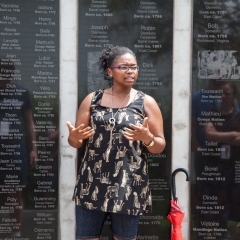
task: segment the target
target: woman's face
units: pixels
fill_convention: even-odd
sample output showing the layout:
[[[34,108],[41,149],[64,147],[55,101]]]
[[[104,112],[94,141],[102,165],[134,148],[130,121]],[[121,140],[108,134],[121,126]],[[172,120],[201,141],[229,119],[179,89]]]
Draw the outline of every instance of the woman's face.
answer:
[[[226,103],[232,104],[234,101],[236,97],[234,93],[234,91],[230,85],[229,84],[225,84],[224,86],[223,84],[222,90],[223,88],[222,98],[222,102],[223,104]]]
[[[131,70],[130,67],[127,71],[123,71],[118,68],[108,68],[108,74],[113,78],[114,84],[119,84],[125,86],[131,86],[136,82],[138,75],[138,71],[136,70]],[[114,60],[112,66],[137,66],[137,62],[135,57],[131,54],[130,53],[126,53],[126,54],[119,56]]]

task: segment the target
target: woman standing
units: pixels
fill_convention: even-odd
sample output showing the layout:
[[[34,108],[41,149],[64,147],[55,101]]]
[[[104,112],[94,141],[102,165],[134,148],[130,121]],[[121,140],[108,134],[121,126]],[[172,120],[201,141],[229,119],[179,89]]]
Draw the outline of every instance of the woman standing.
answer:
[[[219,227],[228,229],[229,220],[235,221],[236,223],[240,221],[240,212],[239,197],[237,197],[236,192],[239,193],[240,187],[238,179],[238,163],[240,163],[240,113],[238,103],[238,89],[234,82],[227,81],[222,83],[221,90],[222,88],[221,101],[217,107],[209,112],[209,120],[204,127],[206,139],[211,147],[208,148],[208,154],[210,155],[204,157],[202,172],[206,169],[215,169],[207,173],[214,174],[218,177],[213,177],[214,181],[207,181],[204,183],[204,190],[216,198],[219,206],[221,206],[221,211],[219,216],[216,215],[208,216],[208,221],[217,221],[220,225]]]
[[[147,160],[147,152],[156,153],[162,152],[165,146],[165,141],[163,131],[163,124],[161,112],[155,100],[151,97],[143,93],[132,88],[137,79],[139,69],[135,55],[131,50],[125,47],[116,47],[104,49],[99,60],[100,67],[103,71],[106,79],[112,78],[112,88],[101,89],[89,94],[83,101],[80,106],[77,116],[75,128],[68,121],[69,135],[69,143],[72,147],[79,148],[86,142],[84,154],[79,171],[74,193],[74,199],[76,203],[76,220],[77,226],[76,239],[99,239],[104,222],[110,215],[112,231],[114,239],[136,239],[138,222],[141,215],[145,212],[151,210],[151,195],[149,187]]]

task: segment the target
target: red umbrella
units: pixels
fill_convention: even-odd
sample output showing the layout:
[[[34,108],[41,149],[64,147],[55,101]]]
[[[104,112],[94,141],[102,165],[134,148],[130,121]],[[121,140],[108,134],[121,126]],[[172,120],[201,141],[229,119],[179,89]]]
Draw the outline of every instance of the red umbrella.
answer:
[[[184,217],[184,213],[180,210],[178,199],[176,196],[176,193],[175,176],[177,172],[182,171],[186,173],[187,177],[186,181],[189,181],[190,178],[188,173],[186,169],[180,168],[178,169],[176,169],[172,174],[172,187],[173,199],[175,200],[170,200],[171,205],[170,212],[167,217],[172,224],[172,231],[171,240],[183,240],[181,228],[182,228],[181,224]]]

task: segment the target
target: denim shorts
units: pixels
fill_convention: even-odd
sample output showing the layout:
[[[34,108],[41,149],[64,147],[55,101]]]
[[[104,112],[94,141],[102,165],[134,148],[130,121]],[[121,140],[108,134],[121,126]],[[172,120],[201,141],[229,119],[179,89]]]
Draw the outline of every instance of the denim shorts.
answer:
[[[124,214],[115,213],[98,211],[94,210],[89,210],[76,205],[76,238],[100,238],[103,226],[108,217],[110,217],[111,223],[111,228],[113,236],[118,238],[122,240],[129,240],[133,239],[137,237],[137,233],[140,216],[136,216]]]

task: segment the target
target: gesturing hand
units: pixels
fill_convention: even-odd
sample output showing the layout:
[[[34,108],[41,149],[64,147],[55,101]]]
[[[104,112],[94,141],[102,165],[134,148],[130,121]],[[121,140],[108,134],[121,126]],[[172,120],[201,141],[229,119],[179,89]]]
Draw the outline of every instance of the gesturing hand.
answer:
[[[128,128],[124,128],[123,130],[123,134],[126,139],[133,141],[140,140],[144,142],[150,142],[152,138],[152,135],[149,130],[148,123],[148,119],[149,118],[145,117],[142,125],[138,126],[131,124],[130,123],[130,127],[133,129]]]
[[[86,125],[82,124],[75,128],[69,121],[67,121],[67,125],[69,130],[69,137],[72,141],[77,142],[90,137],[94,134],[94,130],[89,126],[87,127],[84,126]]]

